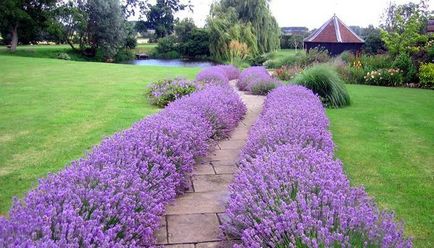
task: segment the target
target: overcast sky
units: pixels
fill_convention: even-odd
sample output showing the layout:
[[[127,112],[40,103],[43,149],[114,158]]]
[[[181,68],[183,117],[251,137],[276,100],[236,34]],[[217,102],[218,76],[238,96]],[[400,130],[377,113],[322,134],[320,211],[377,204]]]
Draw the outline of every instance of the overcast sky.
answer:
[[[389,5],[390,0],[271,0],[271,9],[273,14],[276,18],[280,27],[291,26],[305,26],[311,29],[319,27],[336,13],[347,25],[356,25],[365,27],[371,24],[378,26],[384,9]],[[184,11],[176,15],[181,18],[188,17],[192,17],[197,25],[202,27],[205,23],[206,17],[209,12],[210,6],[213,0],[190,0],[194,6],[194,13]],[[418,0],[395,0],[396,3],[419,2]],[[433,6],[433,0],[431,0],[431,10]]]

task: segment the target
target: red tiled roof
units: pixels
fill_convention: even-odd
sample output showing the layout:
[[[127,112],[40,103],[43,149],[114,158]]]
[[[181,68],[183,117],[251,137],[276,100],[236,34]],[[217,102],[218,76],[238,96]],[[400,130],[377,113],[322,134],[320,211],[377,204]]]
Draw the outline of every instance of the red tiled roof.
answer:
[[[340,20],[337,16],[334,16],[316,31],[304,40],[306,42],[329,43],[364,43],[364,40],[356,34]]]

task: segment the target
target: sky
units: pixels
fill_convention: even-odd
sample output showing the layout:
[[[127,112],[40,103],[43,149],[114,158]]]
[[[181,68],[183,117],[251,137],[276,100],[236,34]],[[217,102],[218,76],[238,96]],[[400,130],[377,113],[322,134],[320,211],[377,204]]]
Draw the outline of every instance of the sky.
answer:
[[[352,25],[366,27],[370,24],[378,26],[380,22],[382,14],[389,4],[391,0],[271,0],[270,8],[280,27],[293,26],[304,26],[310,29],[318,28],[335,14],[348,25]],[[206,18],[209,12],[210,6],[213,0],[191,0],[194,12],[184,11],[177,14],[177,17],[182,18],[189,17],[193,18],[196,24],[202,28],[205,24]],[[399,4],[406,3],[410,1],[415,2],[420,2],[417,0],[393,0]],[[431,8],[432,10],[434,0],[431,0]]]

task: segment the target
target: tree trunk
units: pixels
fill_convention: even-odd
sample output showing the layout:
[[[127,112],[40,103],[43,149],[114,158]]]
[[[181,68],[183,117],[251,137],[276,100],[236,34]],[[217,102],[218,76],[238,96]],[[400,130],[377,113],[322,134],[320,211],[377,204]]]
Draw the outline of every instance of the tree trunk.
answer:
[[[13,52],[15,52],[17,48],[18,42],[18,25],[16,24],[12,30],[12,35],[11,46],[10,50]]]

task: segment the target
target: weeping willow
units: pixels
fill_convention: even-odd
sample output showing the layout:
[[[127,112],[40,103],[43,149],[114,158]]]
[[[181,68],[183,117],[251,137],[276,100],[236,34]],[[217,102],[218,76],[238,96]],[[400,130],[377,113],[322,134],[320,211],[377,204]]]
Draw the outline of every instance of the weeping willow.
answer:
[[[280,33],[278,25],[269,8],[269,0],[221,0],[213,4],[210,14],[207,20],[207,25],[211,32],[211,41],[210,50],[215,59],[222,60],[228,59],[230,53],[229,48],[230,41],[236,41],[247,45],[252,56],[262,53],[266,53],[278,49],[280,45],[279,37]]]

